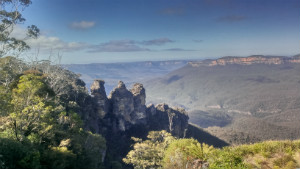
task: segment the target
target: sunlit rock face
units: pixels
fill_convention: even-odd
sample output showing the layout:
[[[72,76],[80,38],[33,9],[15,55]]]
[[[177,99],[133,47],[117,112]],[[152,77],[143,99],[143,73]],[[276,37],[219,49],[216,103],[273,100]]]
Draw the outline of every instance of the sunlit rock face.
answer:
[[[106,83],[102,80],[95,80],[91,86],[91,94],[96,102],[96,109],[97,113],[100,117],[101,118],[105,117],[108,111],[108,99],[106,94],[104,84]]]
[[[130,90],[133,96],[134,108],[134,112],[131,116],[132,125],[133,124],[141,123],[145,124],[146,122],[146,108],[145,104],[146,100],[146,95],[145,90],[142,84],[138,83],[136,83],[131,90]]]
[[[184,109],[174,108],[170,108],[167,104],[149,105],[147,108],[145,104],[146,97],[145,90],[142,84],[138,83],[134,84],[132,89],[128,90],[123,82],[119,81],[118,85],[113,90],[107,98],[104,85],[105,82],[102,80],[95,80],[91,88],[91,93],[96,104],[95,110],[97,111],[100,120],[99,125],[99,131],[103,131],[104,128],[107,131],[111,130],[113,132],[126,131],[130,129],[136,125],[141,125],[148,130],[166,130],[170,132],[174,135],[178,137],[184,137],[188,124],[188,116]]]
[[[118,119],[119,123],[119,129],[123,131],[125,131],[127,127],[126,128],[126,123],[132,124],[131,123],[131,114],[135,113],[134,112],[134,107],[133,96],[131,92],[127,90],[125,84],[121,81],[120,81],[117,87],[110,93],[109,98],[111,105],[111,113]]]

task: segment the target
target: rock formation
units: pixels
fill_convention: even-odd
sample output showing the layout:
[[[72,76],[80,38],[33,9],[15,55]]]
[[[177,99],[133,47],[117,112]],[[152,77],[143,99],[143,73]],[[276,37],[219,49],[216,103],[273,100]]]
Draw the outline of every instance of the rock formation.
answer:
[[[128,128],[131,123],[131,115],[135,114],[134,113],[134,109],[133,96],[131,92],[126,89],[125,84],[121,81],[119,81],[119,83],[117,87],[110,93],[109,98],[111,105],[112,110],[111,111],[110,113],[112,113],[116,119],[117,121],[118,127],[120,131],[124,131]]]
[[[91,87],[91,94],[94,98],[95,101],[96,99],[96,106],[97,114],[101,117],[99,118],[104,118],[108,111],[108,99],[106,94],[104,84],[106,83],[102,80],[95,80]]]
[[[132,89],[128,90],[123,82],[119,80],[118,86],[115,88],[113,90],[107,98],[104,85],[105,82],[102,80],[95,80],[91,88],[91,94],[93,98],[95,105],[95,109],[99,119],[100,119],[97,131],[103,132],[108,131],[116,133],[119,132],[125,132],[136,125],[141,125],[149,131],[154,130],[166,130],[170,132],[174,135],[178,137],[184,137],[188,124],[188,116],[186,112],[182,109],[176,108],[171,108],[165,104],[160,104],[156,106],[152,105],[146,107],[145,102],[146,97],[145,90],[142,84],[138,83],[134,84]]]
[[[146,122],[146,105],[145,107],[146,99],[146,95],[145,90],[142,84],[138,83],[136,83],[131,90],[130,90],[133,95],[134,109],[134,115],[133,113],[131,117],[132,119],[132,123],[135,124],[142,123],[140,124],[145,124]]]
[[[144,86],[138,83],[134,84],[132,89],[128,90],[123,82],[119,81],[118,86],[114,88],[107,98],[104,86],[104,80],[95,80],[91,87],[91,101],[86,102],[88,108],[83,114],[87,117],[84,118],[85,128],[94,132],[99,133],[106,138],[107,146],[107,157],[109,162],[113,159],[119,161],[126,155],[131,148],[130,146],[132,143],[131,137],[137,137],[145,139],[149,131],[154,131],[165,130],[172,133],[175,136],[180,138],[185,137],[185,133],[188,127],[188,114],[182,109],[176,108],[172,108],[165,104],[153,105],[146,107],[145,103],[146,96]]]
[[[185,133],[187,129],[188,125],[188,117],[187,113],[184,109],[178,108],[171,108],[166,104],[159,104],[155,106],[154,105],[150,105],[147,107],[147,111],[149,128],[152,130],[159,130],[164,129],[170,132],[175,136],[181,138],[185,137]]]

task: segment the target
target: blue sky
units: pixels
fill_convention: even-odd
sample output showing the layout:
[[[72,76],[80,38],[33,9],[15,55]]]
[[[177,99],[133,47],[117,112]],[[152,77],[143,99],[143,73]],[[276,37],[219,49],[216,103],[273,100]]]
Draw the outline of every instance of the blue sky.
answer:
[[[41,30],[42,34],[39,39],[27,42],[32,45],[32,52],[39,50],[40,57],[47,57],[51,53],[59,53],[62,57],[62,63],[89,63],[112,62],[122,62],[152,60],[197,59],[215,58],[225,56],[245,56],[257,54],[270,55],[284,55],[288,56],[300,53],[300,0],[295,0],[33,0],[33,4],[24,10],[23,14],[26,19],[26,24],[36,24]]]

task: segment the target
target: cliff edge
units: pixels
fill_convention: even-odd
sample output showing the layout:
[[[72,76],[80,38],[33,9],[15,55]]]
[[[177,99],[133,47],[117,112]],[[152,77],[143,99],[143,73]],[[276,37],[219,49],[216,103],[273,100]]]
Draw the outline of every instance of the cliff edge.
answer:
[[[190,62],[188,64],[194,67],[205,66],[214,66],[223,65],[221,66],[232,64],[246,65],[259,64],[276,64],[274,65],[289,63],[300,63],[300,55],[296,55],[292,57],[280,56],[273,56],[255,55],[251,55],[253,56],[244,57],[228,56],[224,57],[214,60],[206,60],[202,61]]]

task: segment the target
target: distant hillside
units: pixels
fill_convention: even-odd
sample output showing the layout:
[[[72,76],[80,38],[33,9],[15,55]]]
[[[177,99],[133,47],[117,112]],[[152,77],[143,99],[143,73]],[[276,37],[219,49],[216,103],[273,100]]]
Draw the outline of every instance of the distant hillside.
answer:
[[[300,137],[300,100],[300,57],[298,55],[293,57],[268,57],[264,56],[236,57],[226,57],[215,60],[207,60],[199,62],[191,62],[187,65],[164,76],[144,83],[146,90],[147,98],[147,102],[153,103],[166,102],[181,106],[189,110],[190,122],[206,128],[206,130],[225,140],[230,143],[238,143],[258,141],[266,139],[295,139]],[[234,134],[236,139],[231,139]]]
[[[146,62],[141,62],[119,63],[104,63],[82,64],[75,64],[63,65],[68,69],[76,73],[81,74],[81,79],[85,82],[87,87],[89,88],[95,79],[101,79],[105,80],[106,92],[109,93],[113,88],[120,80],[124,82],[127,86],[131,86],[134,83],[161,76],[166,74],[187,64],[189,61],[148,61]]]

